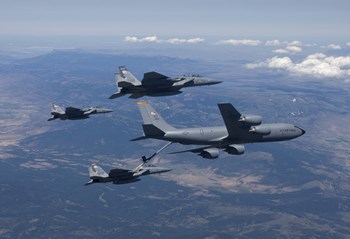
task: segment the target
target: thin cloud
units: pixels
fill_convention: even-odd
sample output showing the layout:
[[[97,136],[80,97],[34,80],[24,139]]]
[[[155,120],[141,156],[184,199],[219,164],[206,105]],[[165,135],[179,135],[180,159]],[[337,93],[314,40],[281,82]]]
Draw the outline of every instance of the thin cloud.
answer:
[[[277,50],[273,50],[272,52],[280,54],[287,54],[290,52],[288,50],[284,49],[275,49]]]
[[[290,46],[301,46],[304,44],[300,41],[294,40],[296,41],[288,42],[287,45]]]
[[[20,164],[20,167],[31,169],[47,170],[49,169],[56,168],[56,165],[51,164],[51,163],[44,161],[30,161]]]
[[[130,36],[126,36],[124,40],[124,41],[132,43],[150,42],[159,42],[158,38],[156,37],[158,36],[148,36],[143,38],[139,38]]]
[[[183,39],[176,38],[172,38],[172,39],[165,40],[165,42],[172,44],[197,44],[205,41],[203,40],[205,39],[199,38]]]
[[[156,36],[148,36],[143,38],[139,38],[134,36],[126,36],[124,40],[125,41],[131,43],[160,43],[177,44],[196,44],[206,41],[202,38],[192,38],[188,39],[176,38],[164,39],[160,39]]]
[[[346,45],[349,46],[350,46],[350,42],[347,42]]]
[[[281,44],[282,43],[278,40],[270,40],[265,42],[265,46],[280,46]]]
[[[265,68],[283,70],[288,72],[292,74],[301,75],[309,75],[320,78],[334,77],[337,78],[350,78],[350,56],[341,56],[337,57],[331,56],[327,56],[321,53],[317,53],[307,56],[305,59],[298,63],[294,63],[289,57],[276,57],[270,58],[263,62],[255,63],[251,64],[247,64],[246,67],[250,69],[261,68]]]
[[[342,49],[340,45],[334,44],[329,44],[329,45],[324,48],[326,48],[335,50],[339,50]]]
[[[285,45],[285,48],[281,48],[271,51],[278,54],[294,54],[302,52],[304,50],[302,49],[303,43],[300,41],[294,41],[290,42],[286,41],[282,44]],[[273,44],[273,42],[269,42],[269,44]],[[265,45],[267,45],[268,42],[267,41]],[[276,41],[280,42],[277,40],[276,40]]]
[[[227,40],[221,40],[216,43],[216,45],[228,45],[237,46],[241,45],[248,46],[257,46],[262,44],[263,43],[259,40],[243,39],[229,39]]]
[[[285,50],[291,53],[298,53],[302,52],[302,48],[299,46],[294,45],[290,45],[286,47]]]

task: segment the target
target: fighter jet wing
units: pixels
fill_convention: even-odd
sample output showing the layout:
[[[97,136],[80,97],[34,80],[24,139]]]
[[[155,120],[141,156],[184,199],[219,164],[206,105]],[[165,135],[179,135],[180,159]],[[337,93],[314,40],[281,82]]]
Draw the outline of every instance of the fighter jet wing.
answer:
[[[230,103],[219,103],[218,106],[220,110],[222,116],[227,130],[228,132],[228,138],[241,138],[245,136],[248,132],[248,130],[241,127],[240,126],[242,125],[240,121],[241,115]]]
[[[82,113],[82,110],[78,108],[72,107],[68,107],[65,109],[65,113],[67,114],[71,114]]]
[[[127,169],[115,168],[116,169],[111,169],[109,173],[110,176],[110,174],[125,173],[131,171]]]
[[[146,95],[145,93],[134,93],[132,94],[127,98],[136,99],[140,98]]]
[[[73,107],[68,107],[67,106],[66,111],[80,111],[81,109]]]
[[[110,170],[109,174],[108,174],[110,178],[117,179],[128,177],[132,176],[132,172],[129,171],[131,170],[126,169],[117,168]]]
[[[142,81],[142,85],[151,85],[156,84],[156,85],[161,83],[162,82],[167,82],[167,79],[169,79],[169,77],[153,71],[151,72],[149,72],[145,73]]]

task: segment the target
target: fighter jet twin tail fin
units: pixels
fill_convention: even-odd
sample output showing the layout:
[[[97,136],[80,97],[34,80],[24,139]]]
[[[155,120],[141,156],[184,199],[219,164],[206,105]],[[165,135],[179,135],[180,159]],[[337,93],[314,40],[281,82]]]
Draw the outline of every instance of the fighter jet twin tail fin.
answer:
[[[130,88],[141,85],[141,82],[130,72],[129,72],[125,66],[120,66],[119,68],[119,72],[115,73],[115,76],[117,88],[117,92],[110,96],[109,99],[113,99],[124,96],[126,93],[123,92],[123,88]]]

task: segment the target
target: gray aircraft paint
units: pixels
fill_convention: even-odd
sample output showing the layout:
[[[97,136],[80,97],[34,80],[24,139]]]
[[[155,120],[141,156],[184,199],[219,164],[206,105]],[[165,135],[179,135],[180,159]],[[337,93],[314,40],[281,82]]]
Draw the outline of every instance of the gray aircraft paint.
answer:
[[[95,164],[91,165],[88,170],[89,171],[90,181],[85,185],[89,185],[95,183],[104,183],[111,182],[115,184],[122,184],[135,182],[141,180],[137,177],[153,174],[163,173],[171,171],[171,169],[162,167],[158,167],[151,164],[142,163],[135,168],[131,170],[118,168],[110,170],[108,174],[99,166]]]
[[[159,167],[148,163],[148,162],[167,147],[173,143],[169,142],[154,153],[150,157],[142,156],[141,159],[142,163],[134,169],[130,170],[131,169],[118,168],[112,169],[108,174],[99,166],[94,163],[88,168],[90,179],[91,180],[84,185],[89,185],[95,183],[104,183],[111,182],[115,184],[123,184],[136,182],[140,180],[138,177],[152,174],[156,174],[163,173],[171,171],[169,168]]]
[[[73,107],[70,107],[64,108],[56,104],[52,104],[51,109],[51,116],[52,117],[47,120],[49,121],[57,119],[66,120],[72,120],[87,119],[92,114],[108,113],[113,111],[110,109],[103,108],[97,107],[92,107],[81,109]]]
[[[123,66],[119,66],[119,72],[115,74],[116,84],[117,88],[117,92],[110,96],[109,99],[114,99],[125,95],[130,94],[129,98],[139,98],[145,96],[151,96],[153,97],[174,95],[182,93],[181,89],[185,87],[200,86],[218,84],[222,82],[214,80],[205,77],[199,76],[184,76],[172,78],[153,71],[145,73],[142,81],[140,81],[130,72]]]
[[[205,145],[205,147],[181,151],[179,152],[188,152],[203,153],[203,151],[214,151],[217,158],[217,149],[220,148],[231,154],[242,154],[244,151],[244,146],[240,144],[260,142],[267,142],[291,140],[304,134],[306,132],[299,127],[292,124],[281,123],[267,124],[261,124],[261,116],[253,115],[241,115],[230,103],[222,103],[218,104],[221,113],[225,124],[224,126],[210,127],[184,128],[175,128],[168,124],[147,101],[137,102],[143,119],[143,126],[144,136],[134,139],[137,140],[148,138],[153,138],[183,144]]]

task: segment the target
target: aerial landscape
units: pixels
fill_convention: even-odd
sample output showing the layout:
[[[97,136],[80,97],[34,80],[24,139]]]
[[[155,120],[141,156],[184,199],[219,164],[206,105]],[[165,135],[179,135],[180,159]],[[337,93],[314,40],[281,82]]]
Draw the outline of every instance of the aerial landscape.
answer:
[[[186,9],[171,2],[167,7],[157,0],[148,5],[133,6],[136,1],[119,5],[107,0],[104,6],[90,0],[82,7],[83,1],[50,5],[37,0],[44,7],[39,9],[27,3],[20,7],[8,1],[0,11],[0,137],[1,189],[0,238],[304,238],[350,238],[350,49],[348,3],[340,0],[333,2],[322,0],[316,8],[309,2],[302,8],[288,3],[289,13],[297,21],[277,20],[286,10],[274,0],[270,0],[264,5],[254,0],[238,5],[225,0],[220,6],[205,0],[199,9],[197,1],[189,1]],[[270,142],[244,141],[244,153],[230,154],[218,145],[217,157],[200,157],[200,152],[187,152],[204,145],[174,143],[165,147],[167,141],[155,137],[142,140],[131,141],[146,134],[140,101],[153,106],[150,115],[159,115],[175,129],[225,126],[229,121],[223,112],[230,104],[243,115],[261,115],[263,123],[283,122],[300,130],[292,140]],[[158,79],[172,79],[176,82],[201,77],[214,80],[217,84],[180,88],[162,95],[147,92],[130,97],[133,93],[119,95],[116,75],[125,73],[126,68],[139,80],[152,76]],[[255,13],[254,21],[249,19],[242,12]],[[23,12],[15,19],[10,12]],[[152,175],[150,168],[162,173]],[[156,10],[157,18],[148,14]],[[206,16],[216,16],[215,20],[209,20]],[[7,26],[11,22],[17,23],[11,28]],[[52,14],[55,10],[62,10],[62,13]],[[130,14],[134,19],[124,20]],[[193,15],[199,20],[186,18]],[[307,21],[312,15],[314,22]],[[273,6],[274,14],[268,11]]]

